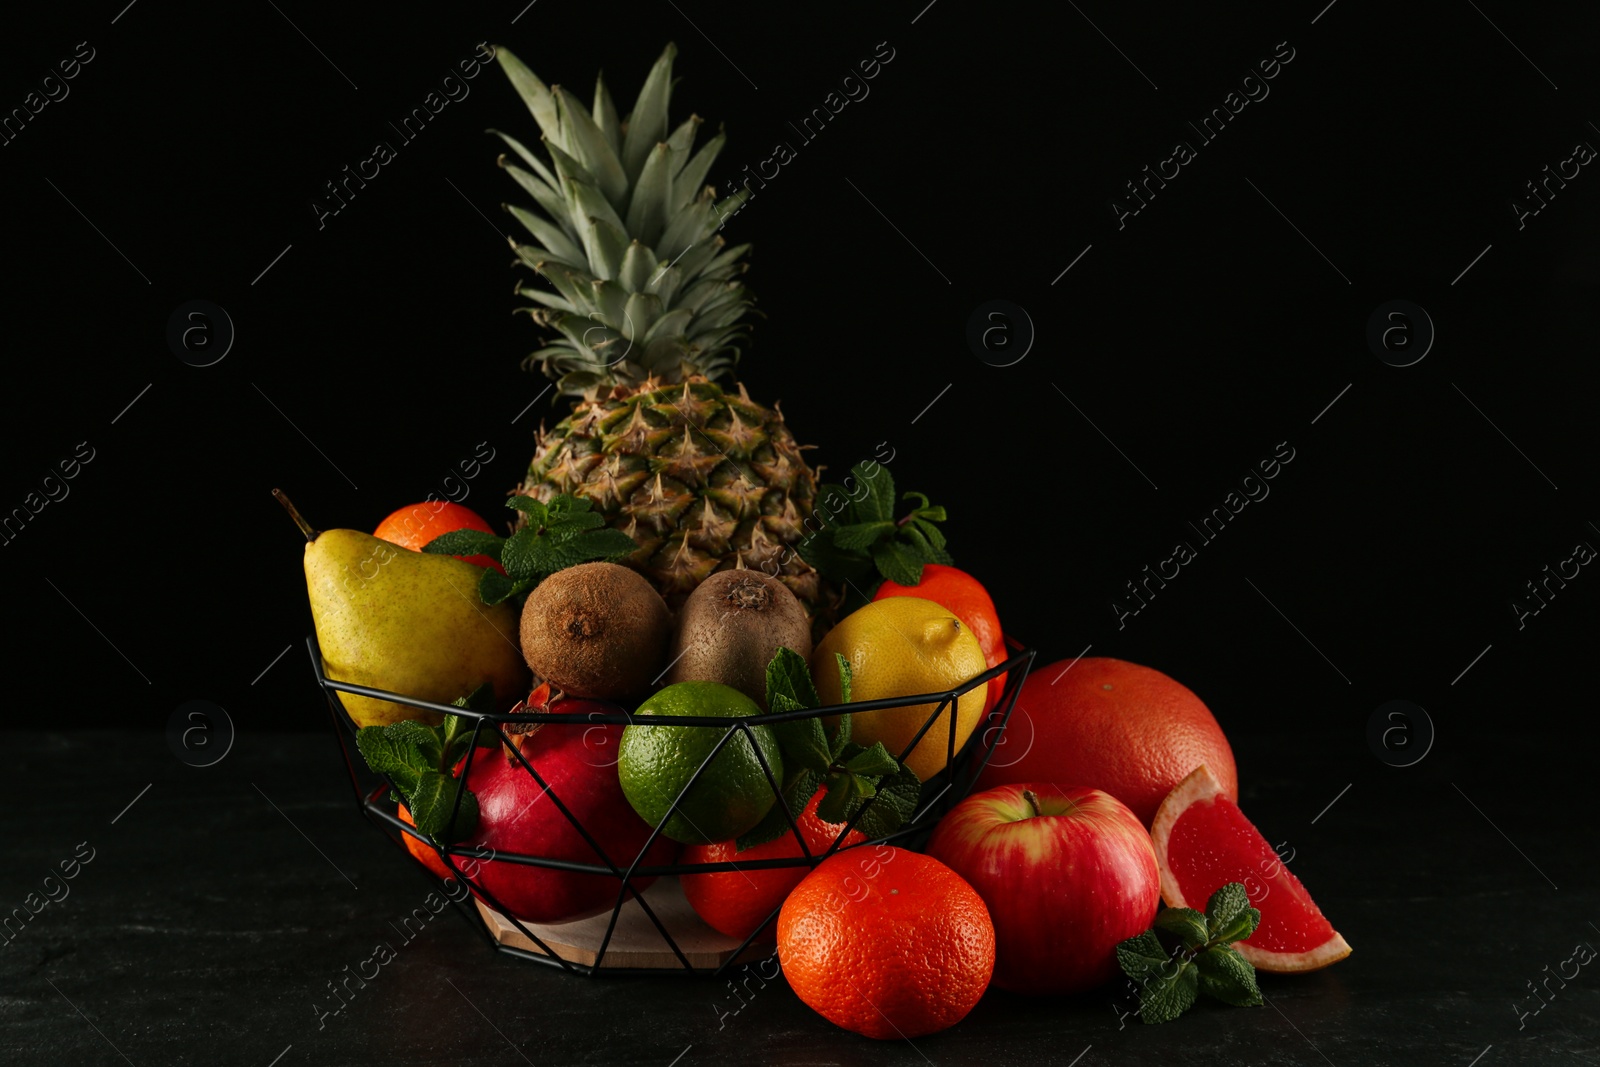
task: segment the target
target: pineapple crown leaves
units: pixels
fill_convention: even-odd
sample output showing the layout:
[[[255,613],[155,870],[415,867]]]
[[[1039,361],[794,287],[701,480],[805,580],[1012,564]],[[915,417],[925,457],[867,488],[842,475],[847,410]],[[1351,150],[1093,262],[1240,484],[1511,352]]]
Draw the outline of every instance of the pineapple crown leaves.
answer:
[[[524,495],[510,496],[506,506],[524,513],[524,526],[508,538],[473,530],[458,530],[443,534],[423,547],[424,552],[460,556],[485,555],[500,563],[505,572],[485,568],[479,583],[479,596],[485,605],[493,605],[512,598],[522,598],[548,575],[581,563],[595,561],[615,562],[634,552],[638,546],[624,531],[604,527],[604,516],[591,510],[592,504],[588,499],[561,494],[546,503]]]
[[[496,58],[539,126],[548,162],[510,134],[491,129],[517,157],[499,162],[544,213],[505,205],[532,237],[532,242],[511,241],[519,262],[535,271],[551,288],[517,285],[516,292],[534,303],[521,309],[555,336],[526,361],[541,364],[564,394],[594,397],[615,383],[632,384],[653,377],[672,383],[697,374],[712,380],[731,371],[740,353],[735,343],[747,337],[742,321],[752,299],[740,280],[748,245],[729,247],[717,231],[750,198],[748,187],[720,199],[705,178],[726,141],[720,132],[696,151],[694,146],[701,119],[696,114],[672,128],[668,116],[675,46],[669,44],[651,69],[631,112],[621,120],[602,75],[597,80],[592,106],[585,108],[566,88],[548,87],[507,48],[496,48]]]
[[[894,481],[887,468],[871,460],[854,466],[845,484],[855,483],[853,490],[839,485],[823,485],[818,492],[823,510],[829,513],[822,528],[798,542],[798,554],[825,578],[847,588],[846,611],[864,604],[882,578],[910,587],[920,583],[924,564],[953,564],[944,535],[937,525],[947,518],[944,507],[931,505],[926,494],[908,491],[899,500],[914,503],[906,514],[895,518],[896,499]]]

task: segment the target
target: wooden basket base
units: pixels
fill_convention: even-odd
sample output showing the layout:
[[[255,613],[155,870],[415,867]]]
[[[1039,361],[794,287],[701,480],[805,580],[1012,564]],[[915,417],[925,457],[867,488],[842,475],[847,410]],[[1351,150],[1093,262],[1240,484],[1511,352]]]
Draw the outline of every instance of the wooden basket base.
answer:
[[[700,919],[686,899],[676,877],[660,877],[642,894],[693,968],[713,970],[735,958],[740,942],[713,930]],[[636,900],[630,899],[623,905],[600,968],[648,969],[683,972],[683,965]],[[579,965],[594,967],[611,916],[609,912],[590,918],[558,925],[524,924],[560,958]],[[547,952],[521,932],[511,920],[475,897],[475,903],[492,937],[500,944],[547,956]],[[758,938],[738,956],[736,963],[765,959],[771,953],[772,941]]]

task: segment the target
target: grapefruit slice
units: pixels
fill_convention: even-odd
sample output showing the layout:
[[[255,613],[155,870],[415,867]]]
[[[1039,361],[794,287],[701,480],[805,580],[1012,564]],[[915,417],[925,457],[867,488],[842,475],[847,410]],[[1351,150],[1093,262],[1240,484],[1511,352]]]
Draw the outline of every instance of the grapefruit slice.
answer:
[[[1162,896],[1169,907],[1187,907],[1203,911],[1211,894],[1228,882],[1242,882],[1262,917],[1252,936],[1234,945],[1257,970],[1282,973],[1318,970],[1348,956],[1352,950],[1324,916],[1296,876],[1285,867],[1271,846],[1226,794],[1222,785],[1203,764],[1187,776],[1162,802],[1150,830],[1158,862]]]

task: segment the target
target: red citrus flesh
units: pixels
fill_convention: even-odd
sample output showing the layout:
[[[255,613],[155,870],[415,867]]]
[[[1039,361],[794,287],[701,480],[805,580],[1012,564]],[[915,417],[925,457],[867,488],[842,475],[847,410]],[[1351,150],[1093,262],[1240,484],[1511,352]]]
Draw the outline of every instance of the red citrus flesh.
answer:
[[[1351,949],[1324,916],[1296,876],[1283,864],[1276,852],[1230,798],[1206,766],[1200,766],[1181,782],[1161,805],[1151,830],[1160,872],[1162,896],[1169,906],[1203,910],[1211,894],[1229,882],[1242,882],[1262,918],[1253,936],[1235,945],[1257,969],[1274,972],[1317,970],[1349,955]]]

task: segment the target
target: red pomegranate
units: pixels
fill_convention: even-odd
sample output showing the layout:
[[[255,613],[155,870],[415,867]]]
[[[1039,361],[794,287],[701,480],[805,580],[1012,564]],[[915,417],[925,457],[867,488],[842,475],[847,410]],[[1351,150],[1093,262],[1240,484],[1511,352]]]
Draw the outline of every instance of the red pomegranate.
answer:
[[[552,705],[551,710],[571,714],[573,723],[549,722],[515,738],[520,751],[539,779],[503,746],[476,751],[467,783],[479,802],[480,818],[470,843],[498,855],[515,854],[589,864],[611,864],[625,873],[644,847],[653,829],[638,816],[622,792],[615,764],[623,725],[590,721],[595,713],[623,713],[619,705],[571,698]],[[552,925],[581,919],[612,909],[623,889],[622,879],[610,874],[593,874],[492,859],[484,863],[473,888],[487,891],[504,910],[524,921]],[[669,865],[676,856],[677,844],[662,835],[652,844],[641,865]],[[643,891],[654,879],[637,877],[629,881],[635,891]]]

